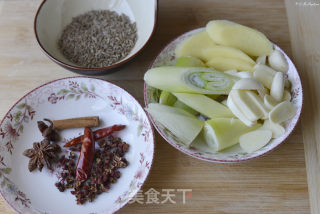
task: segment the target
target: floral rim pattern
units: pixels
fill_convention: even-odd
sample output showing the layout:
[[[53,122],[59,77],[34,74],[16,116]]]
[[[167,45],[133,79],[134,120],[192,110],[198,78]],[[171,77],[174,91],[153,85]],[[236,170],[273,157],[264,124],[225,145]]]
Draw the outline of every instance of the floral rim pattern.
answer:
[[[292,93],[292,101],[298,111],[295,116],[284,124],[286,130],[284,134],[278,138],[274,139],[267,145],[258,151],[248,154],[244,152],[236,153],[212,152],[208,152],[200,151],[192,147],[188,148],[172,133],[152,118],[149,113],[149,116],[154,126],[159,133],[166,141],[177,149],[190,156],[203,160],[211,162],[220,162],[224,163],[244,161],[259,157],[273,150],[286,140],[285,139],[291,134],[298,121],[301,113],[303,101],[303,92],[300,78],[298,72],[289,57],[276,45],[274,45],[275,49],[280,50],[285,56],[289,65],[289,70],[285,76],[292,84],[291,95]],[[180,42],[194,34],[203,30],[205,28],[200,28],[188,32],[180,36],[169,43],[159,54],[151,65],[150,68],[154,67],[175,65],[176,61],[175,52],[175,48]],[[160,94],[158,89],[156,89],[145,84],[144,91],[144,97],[146,106],[150,103],[158,102]]]

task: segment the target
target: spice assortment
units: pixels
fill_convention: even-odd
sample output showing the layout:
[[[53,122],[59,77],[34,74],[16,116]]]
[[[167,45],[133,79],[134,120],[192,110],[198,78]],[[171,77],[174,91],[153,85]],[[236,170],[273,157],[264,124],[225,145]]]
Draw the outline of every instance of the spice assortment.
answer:
[[[128,164],[127,160],[123,157],[128,150],[129,146],[127,143],[123,142],[120,138],[114,137],[111,135],[104,140],[101,140],[98,144],[100,148],[96,148],[94,155],[94,159],[92,165],[91,172],[88,178],[82,181],[76,178],[77,174],[75,173],[79,166],[79,161],[76,166],[76,157],[75,153],[71,152],[69,153],[69,157],[62,156],[59,161],[60,166],[58,166],[62,169],[59,175],[59,181],[55,184],[59,191],[63,192],[67,189],[72,189],[71,194],[75,195],[78,204],[82,204],[89,200],[90,202],[100,194],[109,190],[111,184],[116,182],[121,176],[119,168],[125,168]]]
[[[64,120],[54,121],[47,119],[37,122],[39,130],[44,138],[41,142],[37,142],[33,143],[33,148],[25,150],[22,154],[30,158],[28,166],[30,172],[38,168],[41,172],[44,166],[50,170],[58,170],[58,177],[59,181],[54,185],[63,193],[66,189],[74,189],[70,192],[76,196],[77,204],[82,204],[88,201],[92,202],[98,195],[110,189],[110,185],[120,178],[121,174],[118,169],[127,167],[128,163],[124,156],[128,150],[129,144],[125,143],[118,137],[114,137],[110,134],[124,129],[125,125],[115,125],[93,131],[88,126],[96,126],[99,122],[98,117],[87,117],[83,118],[73,118]],[[79,127],[78,121],[83,121],[79,124],[84,128],[84,134],[66,143],[64,146],[71,150],[68,158],[64,155],[59,158],[59,154],[63,151],[57,142],[60,138],[56,128],[62,129]],[[49,127],[44,121],[50,122]],[[99,140],[97,148],[95,142]],[[77,156],[76,152],[80,152]]]
[[[137,40],[137,30],[136,23],[132,23],[129,17],[123,14],[120,15],[113,11],[105,10],[94,10],[73,18],[71,23],[65,27],[58,44],[61,51],[65,57],[75,64],[89,68],[96,68],[109,66],[119,61],[127,56],[133,48]]]

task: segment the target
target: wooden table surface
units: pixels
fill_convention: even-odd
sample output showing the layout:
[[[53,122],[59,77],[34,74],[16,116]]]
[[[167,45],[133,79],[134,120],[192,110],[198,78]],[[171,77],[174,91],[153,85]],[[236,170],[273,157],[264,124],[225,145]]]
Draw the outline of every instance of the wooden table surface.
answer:
[[[292,134],[276,151],[258,159],[238,164],[218,164],[201,161],[185,155],[172,147],[156,133],[156,149],[154,163],[147,181],[143,187],[143,193],[153,188],[162,194],[162,189],[174,189],[176,204],[169,203],[159,204],[142,204],[134,203],[124,207],[119,213],[242,213],[310,213],[308,187],[302,129],[301,122]],[[126,89],[143,104],[143,75],[152,60],[166,43],[180,34],[206,24],[210,19],[229,19],[258,29],[266,33],[268,37],[282,48],[291,56],[291,51],[289,31],[285,5],[283,1],[277,0],[248,0],[244,1],[234,0],[225,1],[221,0],[159,0],[158,28],[147,48],[129,64],[120,71],[100,78],[109,80]],[[77,75],[61,68],[48,59],[41,51],[36,43],[33,31],[33,19],[37,8],[42,0],[0,0],[0,117],[2,118],[11,106],[23,95],[34,88],[50,80]],[[14,211],[0,198],[0,213],[14,213]],[[182,196],[176,189],[192,189],[192,194],[188,194],[185,205],[182,201]]]

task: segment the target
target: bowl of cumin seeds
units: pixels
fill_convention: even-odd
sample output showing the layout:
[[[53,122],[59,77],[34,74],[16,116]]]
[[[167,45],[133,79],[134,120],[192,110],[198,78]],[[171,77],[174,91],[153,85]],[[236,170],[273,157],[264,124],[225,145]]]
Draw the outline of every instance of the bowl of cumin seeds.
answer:
[[[56,63],[67,69],[77,73],[88,75],[100,75],[109,73],[133,59],[146,45],[155,31],[156,20],[157,16],[157,0],[85,0],[44,0],[41,4],[36,14],[34,22],[34,29],[37,42],[46,55]]]

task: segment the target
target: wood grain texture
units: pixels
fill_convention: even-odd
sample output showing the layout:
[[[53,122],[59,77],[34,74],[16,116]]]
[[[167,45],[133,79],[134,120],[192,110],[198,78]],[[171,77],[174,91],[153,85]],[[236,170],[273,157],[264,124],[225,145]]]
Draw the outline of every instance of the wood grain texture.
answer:
[[[305,156],[308,176],[309,190],[311,213],[316,214],[320,213],[320,143],[319,145],[320,137],[320,115],[319,111],[320,103],[320,89],[319,91],[320,74],[319,70],[320,66],[320,1],[295,1],[285,0],[289,21],[291,41],[292,41],[292,49],[294,60],[302,78],[304,93],[304,110],[302,115],[303,131],[303,139],[305,152]]]
[[[215,164],[194,159],[183,154],[172,147],[156,133],[156,150],[154,163],[147,181],[143,187],[144,193],[152,187],[161,193],[161,189],[192,189],[192,195],[183,205],[181,194],[176,193],[175,204],[168,203],[160,204],[145,204],[141,205],[136,203],[125,206],[119,213],[213,213],[217,214],[230,213],[295,213],[300,214],[309,213],[308,189],[301,128],[301,123],[287,141],[275,151],[261,158],[240,164]],[[145,50],[129,64],[123,67],[121,71],[102,77],[113,82],[126,89],[143,104],[143,83],[142,78],[144,73],[153,59],[166,43],[183,33],[197,27],[203,26],[211,19],[229,19],[258,29],[266,33],[271,40],[275,42],[290,55],[291,49],[285,7],[283,2],[278,0],[248,0],[244,1],[234,0],[225,1],[219,0],[159,0],[159,18],[157,31]],[[43,54],[37,45],[33,33],[33,18],[36,10],[41,0],[0,0],[0,117],[3,117],[12,104],[27,92],[45,82],[59,78],[77,75],[63,69],[52,62]],[[0,200],[0,213],[14,213],[4,200]]]

